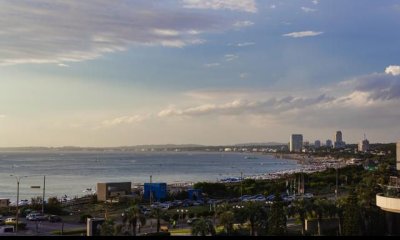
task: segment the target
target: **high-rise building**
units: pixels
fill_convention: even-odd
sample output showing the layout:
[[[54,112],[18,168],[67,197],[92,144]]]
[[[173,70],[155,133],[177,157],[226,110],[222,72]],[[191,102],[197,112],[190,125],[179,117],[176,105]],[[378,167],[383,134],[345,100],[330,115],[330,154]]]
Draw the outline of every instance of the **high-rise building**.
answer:
[[[316,148],[320,148],[321,146],[321,141],[320,140],[316,140],[314,144],[315,149]]]
[[[358,151],[361,152],[367,152],[369,149],[369,142],[364,135],[364,139],[359,142],[358,147]]]
[[[398,143],[397,141],[396,157],[397,155],[396,166],[397,170],[400,171],[400,141]]]
[[[334,137],[334,148],[341,148],[345,146],[345,142],[344,142],[342,137],[342,133],[341,131],[337,131],[335,136]]]
[[[332,142],[332,141],[328,139],[327,141],[326,139],[326,147],[331,148],[333,147]]]
[[[290,140],[290,152],[301,152],[303,147],[303,135],[299,134],[292,134]]]

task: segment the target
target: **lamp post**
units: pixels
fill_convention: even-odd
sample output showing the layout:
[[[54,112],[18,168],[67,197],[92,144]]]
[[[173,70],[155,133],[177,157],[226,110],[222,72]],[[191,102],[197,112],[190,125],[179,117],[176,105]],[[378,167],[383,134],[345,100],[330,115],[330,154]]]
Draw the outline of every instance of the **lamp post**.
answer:
[[[43,188],[42,203],[42,215],[44,215],[44,209],[45,201],[44,203],[45,199],[45,186],[46,176],[43,176]],[[31,186],[31,188],[40,188],[40,186]]]
[[[16,232],[18,232],[18,225],[19,209],[19,188],[20,180],[23,178],[29,177],[27,176],[17,176],[13,174],[9,175],[12,176],[16,178],[17,182],[17,195],[16,212]]]

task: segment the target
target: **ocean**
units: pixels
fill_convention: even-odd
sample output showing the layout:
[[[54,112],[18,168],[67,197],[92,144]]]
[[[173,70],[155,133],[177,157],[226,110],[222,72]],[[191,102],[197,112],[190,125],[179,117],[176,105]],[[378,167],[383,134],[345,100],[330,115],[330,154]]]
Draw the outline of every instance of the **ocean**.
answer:
[[[71,198],[85,195],[88,188],[95,190],[97,182],[117,182],[124,181],[138,184],[150,181],[150,174],[153,182],[161,182],[174,183],[185,182],[216,181],[231,177],[239,177],[242,171],[244,177],[267,173],[302,168],[293,160],[277,159],[271,155],[257,155],[246,153],[192,152],[96,152],[69,152],[49,151],[47,152],[0,152],[0,198],[9,198],[15,202],[17,191],[17,180],[15,176],[27,176],[20,179],[20,199],[30,199],[36,196],[42,196],[43,176],[46,176],[45,187],[46,198],[53,196],[60,197],[66,195]],[[30,188],[33,186],[40,186],[40,188]]]

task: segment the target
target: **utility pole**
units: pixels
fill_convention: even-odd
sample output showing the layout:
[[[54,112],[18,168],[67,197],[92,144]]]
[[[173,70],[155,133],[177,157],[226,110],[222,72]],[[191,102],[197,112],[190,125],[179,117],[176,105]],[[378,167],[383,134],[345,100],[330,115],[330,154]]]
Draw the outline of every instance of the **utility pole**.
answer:
[[[243,172],[241,172],[241,200],[242,202],[243,190]]]
[[[18,232],[18,228],[19,212],[19,189],[20,181],[23,177],[24,178],[29,176],[17,176],[13,174],[9,176],[14,176],[16,178],[17,182],[17,195],[16,212],[16,227],[15,231]]]
[[[335,196],[335,201],[337,201],[338,193],[338,162],[336,165],[336,181]]]
[[[42,213],[44,216],[44,212],[45,198],[45,186],[46,176],[43,176],[43,191],[42,206]]]
[[[150,190],[149,194],[150,198],[150,207],[152,203],[152,175],[150,175]]]

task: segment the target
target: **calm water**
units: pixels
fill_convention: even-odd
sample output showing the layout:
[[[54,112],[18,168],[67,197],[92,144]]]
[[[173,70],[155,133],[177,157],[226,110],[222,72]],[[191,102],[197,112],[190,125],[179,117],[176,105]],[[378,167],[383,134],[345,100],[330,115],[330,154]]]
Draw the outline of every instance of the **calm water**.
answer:
[[[220,153],[186,152],[171,153],[167,152],[152,153],[122,152],[0,152],[0,198],[9,198],[15,200],[17,185],[15,177],[9,175],[14,173],[19,176],[31,176],[27,178],[22,178],[20,182],[20,199],[29,199],[34,196],[41,196],[42,189],[31,188],[31,186],[43,186],[43,175],[46,175],[46,199],[50,196],[62,196],[66,194],[70,197],[85,195],[84,190],[88,188],[95,189],[97,182],[129,181],[135,183],[149,182],[150,174],[153,182],[166,182],[170,183],[179,182],[213,181],[229,177],[240,177],[240,171],[245,176],[255,175],[270,172],[300,168],[296,161],[275,159],[272,155],[257,155],[257,159],[244,159],[249,154],[239,153]]]

